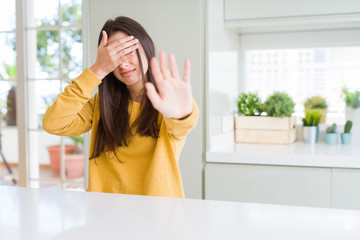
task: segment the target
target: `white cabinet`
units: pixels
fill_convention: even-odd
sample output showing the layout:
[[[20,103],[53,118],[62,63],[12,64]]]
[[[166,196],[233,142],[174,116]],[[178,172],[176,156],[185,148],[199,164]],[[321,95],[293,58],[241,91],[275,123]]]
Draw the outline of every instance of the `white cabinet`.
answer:
[[[355,209],[360,210],[360,169],[348,169],[340,168],[338,169],[332,169],[332,207],[337,208],[342,208]]]
[[[316,16],[331,15],[360,13],[360,1],[356,0],[304,0],[300,1],[296,0],[273,0],[269,1],[263,0],[225,0],[225,20],[246,19],[276,18],[283,17],[293,17]]]
[[[327,168],[293,167],[256,165],[234,164],[221,164],[207,163],[205,171],[205,199],[262,203],[292,205],[322,207],[330,207],[331,185],[331,169]]]
[[[320,207],[325,207],[360,210],[360,169],[332,168],[310,167],[282,166],[259,165],[239,164],[207,163],[205,171],[205,199],[260,203]]]
[[[356,0],[304,0],[300,1],[290,0],[273,0],[269,1],[263,0],[224,0],[224,7],[225,12],[224,19],[226,28],[230,29],[236,32],[243,33],[266,32],[291,31],[330,29],[356,28],[360,26],[360,1]]]

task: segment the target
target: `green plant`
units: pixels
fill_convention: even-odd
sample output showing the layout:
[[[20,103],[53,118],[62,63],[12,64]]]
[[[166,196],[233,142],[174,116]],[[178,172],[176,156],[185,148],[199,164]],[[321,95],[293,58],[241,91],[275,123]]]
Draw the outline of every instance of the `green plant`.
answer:
[[[346,123],[344,127],[344,133],[350,133],[352,126],[352,121],[348,120],[347,122],[346,120]]]
[[[303,125],[304,126],[318,126],[320,122],[321,116],[321,114],[319,112],[315,111],[312,112],[306,111],[305,118],[302,119]]]
[[[306,110],[307,109],[325,109],[327,108],[327,104],[325,99],[323,97],[319,96],[312,96],[314,97],[307,98],[307,99],[304,104]]]
[[[67,154],[71,154],[82,153],[83,151],[82,147],[84,143],[84,139],[83,135],[79,136],[66,136],[71,139],[76,147],[75,149],[67,152]]]
[[[281,117],[290,117],[294,111],[295,104],[288,94],[284,92],[276,92],[268,98],[263,105],[263,111],[267,113],[268,116]]]
[[[261,101],[259,97],[256,93],[251,93],[251,92],[247,94],[245,93],[241,93],[238,98],[237,103],[238,108],[238,112],[248,116],[260,115],[262,111],[261,108]]]
[[[326,132],[329,133],[336,133],[337,127],[338,126],[334,123],[335,124],[331,124],[333,125],[328,127]]]
[[[4,62],[3,61],[2,66],[5,71],[6,75],[5,77],[4,75],[0,73],[0,79],[10,79],[12,81],[13,85],[16,77],[16,65],[15,63],[11,65]]]
[[[0,72],[0,79],[6,79],[11,80],[11,82],[12,88],[15,84],[16,74],[16,64],[11,65],[4,62],[2,64],[2,68],[5,70],[5,74],[1,74]],[[4,99],[0,99],[0,118],[1,116],[4,120],[5,119],[6,113],[9,110],[11,110],[7,103],[8,102]]]
[[[351,107],[355,109],[356,108],[360,108],[360,91],[357,90],[353,92],[351,92],[345,87],[343,88],[343,92],[345,95],[345,102],[347,107]]]

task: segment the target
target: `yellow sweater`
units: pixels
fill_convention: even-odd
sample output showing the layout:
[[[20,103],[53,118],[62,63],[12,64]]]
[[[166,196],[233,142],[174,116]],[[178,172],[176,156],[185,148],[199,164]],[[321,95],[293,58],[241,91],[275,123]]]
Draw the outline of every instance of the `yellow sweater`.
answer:
[[[128,146],[118,147],[116,151],[118,157],[123,163],[119,162],[112,152],[103,152],[98,158],[89,160],[89,178],[88,191],[145,195],[175,197],[184,197],[181,174],[178,163],[179,157],[184,144],[186,136],[196,124],[199,113],[195,101],[193,101],[193,112],[186,118],[181,120],[166,118],[159,112],[160,133],[158,139],[136,135],[130,137]],[[63,93],[59,94],[54,104],[47,109],[43,122],[43,127],[48,133],[65,136],[74,135],[79,135],[91,130],[90,155],[93,151],[98,124],[100,115],[98,93],[91,97],[93,90],[102,82],[89,69],[85,69],[79,77],[72,81],[72,84],[66,87]],[[130,101],[131,107],[129,107],[130,123],[135,120],[139,112],[140,104],[135,102]]]

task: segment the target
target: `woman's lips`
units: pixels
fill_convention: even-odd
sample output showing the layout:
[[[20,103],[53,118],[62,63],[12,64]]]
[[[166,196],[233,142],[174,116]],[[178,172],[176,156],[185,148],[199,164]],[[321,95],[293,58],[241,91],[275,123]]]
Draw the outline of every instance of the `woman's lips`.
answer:
[[[131,70],[129,71],[123,72],[120,74],[124,77],[126,77],[132,74],[135,70]]]

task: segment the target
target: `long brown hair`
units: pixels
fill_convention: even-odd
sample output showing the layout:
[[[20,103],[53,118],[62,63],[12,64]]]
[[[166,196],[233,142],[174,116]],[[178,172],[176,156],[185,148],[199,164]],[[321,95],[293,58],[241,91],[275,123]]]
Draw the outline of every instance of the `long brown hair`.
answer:
[[[119,146],[127,146],[129,138],[131,134],[131,129],[135,128],[137,133],[143,136],[150,136],[154,138],[158,138],[159,132],[159,128],[157,123],[158,115],[158,111],[154,109],[150,101],[146,95],[145,88],[143,89],[140,114],[133,124],[130,127],[128,105],[129,105],[130,95],[125,84],[118,80],[112,72],[104,78],[99,86],[99,100],[100,116],[95,141],[94,150],[89,159],[97,158],[103,151],[113,151],[117,159],[121,161],[117,156],[115,150]],[[148,64],[148,70],[145,75],[143,68],[139,49],[136,50],[139,61],[142,74],[142,79],[144,86],[146,81],[152,82],[156,88],[156,85],[152,75],[152,70],[150,64],[150,59],[155,56],[155,49],[153,41],[143,27],[136,21],[127,17],[121,16],[114,19],[110,19],[105,23],[100,33],[98,41],[98,46],[102,38],[102,31],[106,32],[108,37],[120,31],[138,39],[144,50]]]

